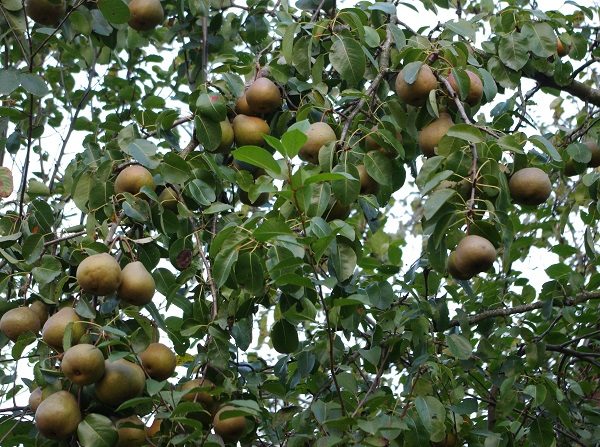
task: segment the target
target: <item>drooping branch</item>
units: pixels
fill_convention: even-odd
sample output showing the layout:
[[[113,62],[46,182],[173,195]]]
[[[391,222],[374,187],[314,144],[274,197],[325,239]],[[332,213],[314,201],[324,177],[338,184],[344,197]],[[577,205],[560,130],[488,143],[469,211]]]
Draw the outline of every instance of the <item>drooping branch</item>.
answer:
[[[542,73],[537,72],[526,76],[538,82],[543,87],[547,87],[562,90],[586,102],[600,107],[600,90],[589,86],[579,81],[573,80],[568,85],[560,85],[552,78]]]

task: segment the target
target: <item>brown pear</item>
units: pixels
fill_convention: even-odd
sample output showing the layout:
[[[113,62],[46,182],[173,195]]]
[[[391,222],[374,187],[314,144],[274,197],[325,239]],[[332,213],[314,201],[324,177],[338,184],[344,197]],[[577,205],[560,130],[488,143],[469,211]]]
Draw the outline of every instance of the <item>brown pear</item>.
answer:
[[[130,18],[128,23],[131,28],[140,31],[147,31],[151,30],[164,21],[164,11],[162,6],[160,0],[131,0],[129,3]]]
[[[477,105],[482,100],[483,96],[483,84],[479,76],[473,72],[469,70],[465,70],[465,72],[468,76],[469,80],[469,90],[465,100],[466,103],[472,106]],[[454,91],[458,94],[460,94],[458,84],[453,74],[451,73],[448,78],[448,80]]]
[[[246,95],[244,94],[238,98],[235,104],[235,110],[236,114],[241,114],[249,116],[252,116],[254,113],[250,108],[247,102]]]
[[[73,383],[79,385],[87,385],[95,383],[101,379],[104,373],[105,367],[105,360],[101,350],[93,345],[83,343],[70,347],[64,354],[61,364],[61,369],[64,375]]]
[[[239,440],[244,433],[246,426],[246,419],[244,415],[230,416],[225,415],[226,412],[235,411],[238,409],[230,405],[225,405],[219,409],[219,410],[215,415],[213,421],[213,425],[215,433],[222,437],[225,442],[235,442]]]
[[[452,251],[447,260],[447,269],[449,274],[455,278],[461,280],[467,280],[473,277],[475,273],[473,272],[466,272],[460,271],[456,265],[456,252]]]
[[[41,388],[37,386],[31,393],[28,400],[28,404],[31,410],[34,412],[36,411],[40,403],[42,402],[43,398],[43,393]]]
[[[226,154],[229,153],[234,141],[234,133],[233,128],[229,120],[225,120],[220,122],[221,134],[221,141],[219,145],[215,151]]]
[[[282,99],[281,94],[277,85],[267,78],[262,77],[255,80],[246,91],[245,95],[248,106],[255,114],[265,114],[273,112],[281,107],[282,103]]]
[[[441,112],[439,117],[424,127],[418,134],[418,142],[422,152],[427,157],[431,157],[437,154],[435,150],[440,141],[454,124],[450,115],[446,112]]]
[[[155,282],[151,274],[149,273],[141,262],[137,261],[128,264],[124,267],[121,273],[121,282],[117,293],[119,298],[124,301],[133,305],[142,306],[149,303],[153,298],[155,291]]]
[[[512,175],[509,182],[510,193],[513,200],[517,203],[524,205],[539,205],[545,202],[551,194],[552,189],[552,185],[548,176],[543,170],[535,167],[520,169]]]
[[[34,301],[34,302],[30,304],[29,308],[37,315],[40,321],[40,327],[47,321],[48,317],[48,306],[44,303],[41,301]]]
[[[318,158],[321,147],[329,143],[337,140],[337,137],[334,131],[328,123],[322,122],[311,123],[306,133],[307,139],[304,145],[300,149],[298,155],[300,159],[315,164],[319,162]]]
[[[264,143],[263,135],[268,135],[270,132],[270,128],[267,122],[261,118],[239,114],[233,120],[232,124],[235,141],[238,146],[251,145],[262,146]]]
[[[57,25],[65,15],[66,11],[66,2],[62,0],[54,2],[49,0],[25,0],[25,12],[29,18],[41,25],[53,26]]]
[[[8,338],[13,341],[15,341],[23,334],[30,332],[34,334],[38,333],[40,329],[40,321],[37,314],[28,307],[18,307],[6,311],[0,320],[0,331]]]
[[[486,239],[477,235],[468,235],[461,240],[457,246],[452,261],[452,268],[459,274],[467,279],[479,273],[489,270],[492,266],[497,256],[495,247]],[[461,278],[457,276],[458,279],[463,279]]]
[[[569,46],[567,46],[558,38],[557,37],[556,47],[556,51],[558,56],[561,57],[568,55],[569,51]]]
[[[76,430],[78,425],[81,420],[81,413],[77,401],[73,395],[66,391],[59,391],[50,395],[40,403],[35,413],[35,423],[36,427],[41,434],[50,439],[64,440],[71,436]]]
[[[405,80],[404,74],[404,70],[401,70],[396,79],[395,84],[395,88],[396,92],[402,101],[413,106],[420,106],[424,104],[429,95],[430,91],[437,89],[440,84],[429,66],[424,64],[420,68],[416,78],[412,84],[408,84]]]
[[[100,253],[88,257],[81,261],[76,272],[76,278],[81,289],[85,292],[96,295],[108,295],[114,293],[118,288],[121,281],[121,269],[118,262],[108,253]]]
[[[177,193],[172,187],[168,186],[164,188],[158,197],[159,202],[162,206],[171,210],[177,210],[177,205],[179,201]]]
[[[139,355],[142,366],[149,377],[158,381],[162,381],[167,379],[172,376],[175,370],[177,363],[176,354],[169,348],[161,343],[152,343]]]
[[[595,167],[593,168],[600,166],[600,147],[597,142],[593,141],[588,141],[584,144],[590,149],[591,153],[591,159],[589,163],[588,161],[588,166],[591,167]]]
[[[160,428],[162,423],[162,419],[155,419],[149,427],[147,427],[147,438],[151,438],[160,432]]]
[[[59,352],[63,352],[63,337],[66,329],[69,323],[73,323],[71,329],[72,344],[76,344],[83,335],[85,331],[84,323],[72,308],[68,307],[64,307],[48,318],[42,329],[42,338],[47,344]]]
[[[136,195],[139,193],[142,187],[146,186],[153,190],[156,187],[151,173],[144,167],[140,165],[133,165],[125,168],[117,175],[114,185],[114,189],[116,194],[127,192]]]
[[[115,447],[139,447],[146,444],[146,430],[145,425],[138,416],[135,415],[117,420],[115,424],[118,434],[118,441]]]
[[[145,375],[143,369],[138,365],[123,359],[113,361],[105,360],[105,372],[102,378],[95,385],[95,393],[98,400],[103,403],[110,406],[117,407],[126,401],[142,394],[145,384]]]
[[[359,173],[360,187],[360,194],[375,194],[378,189],[378,183],[368,174],[366,169],[364,165],[361,164],[356,166]]]
[[[249,196],[247,192],[241,189],[238,189],[238,194],[240,202],[246,205],[254,207],[259,207],[265,205],[269,200],[269,193],[265,192],[259,195],[254,202],[251,201]]]

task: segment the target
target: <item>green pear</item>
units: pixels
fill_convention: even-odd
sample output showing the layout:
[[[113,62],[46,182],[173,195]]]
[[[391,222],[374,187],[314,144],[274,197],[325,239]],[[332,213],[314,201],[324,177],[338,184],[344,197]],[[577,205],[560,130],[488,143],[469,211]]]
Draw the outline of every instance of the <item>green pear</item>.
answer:
[[[43,398],[43,393],[41,388],[37,387],[31,392],[28,400],[28,404],[31,410],[34,412],[36,411],[40,403],[42,402]]]
[[[174,188],[167,186],[162,191],[158,197],[159,203],[165,208],[172,210],[177,210],[177,205],[179,201],[178,195]]]
[[[152,343],[139,355],[142,366],[148,375],[153,379],[160,381],[166,380],[173,375],[177,364],[177,359],[175,353],[168,347],[161,343]]]
[[[264,143],[263,135],[268,135],[270,132],[270,128],[267,122],[261,118],[239,114],[233,120],[232,124],[235,141],[238,146],[251,145],[262,146]]]
[[[121,273],[121,281],[118,290],[118,296],[121,300],[134,305],[141,306],[150,303],[155,293],[155,282],[151,274],[149,273],[141,262],[136,261],[128,264],[124,267]]]
[[[164,11],[160,1],[158,0],[131,0],[129,3],[130,18],[128,22],[129,26],[134,29],[140,31],[147,31],[151,30],[164,21]]]
[[[142,187],[146,186],[153,190],[155,186],[154,180],[152,174],[144,167],[140,165],[131,165],[120,171],[115,180],[114,187],[114,191],[118,194],[126,192],[136,195],[139,193]]]
[[[61,309],[49,318],[44,325],[42,329],[42,338],[52,348],[59,352],[63,352],[63,337],[68,324],[73,323],[71,328],[72,344],[76,344],[84,334],[85,330],[84,323],[79,317],[73,309],[69,307],[66,307]]]
[[[138,416],[133,415],[128,417],[117,420],[115,424],[118,432],[118,441],[115,447],[138,447],[146,444],[146,428],[144,424]]]
[[[228,412],[235,411],[238,409],[230,405],[226,405],[221,407],[214,417],[213,421],[213,425],[215,433],[222,437],[225,442],[237,442],[241,437],[246,429],[246,417],[241,415],[235,416],[229,416],[225,414]]]
[[[37,315],[40,321],[40,327],[47,321],[48,317],[48,306],[44,303],[41,301],[34,301],[34,302],[30,304],[29,308]]]
[[[262,77],[255,80],[249,87],[245,93],[245,98],[250,109],[256,114],[265,114],[273,112],[281,107],[282,103],[282,99],[281,94],[277,85],[267,78]]]
[[[0,331],[8,338],[13,341],[15,341],[23,334],[29,332],[36,334],[40,331],[40,321],[38,315],[28,307],[18,307],[8,310],[4,314],[0,320]]]
[[[39,405],[35,413],[35,423],[36,427],[41,434],[50,439],[63,440],[71,436],[76,430],[78,425],[82,418],[81,414],[77,401],[73,395],[66,391],[58,391],[44,399]]]
[[[300,149],[298,155],[300,159],[314,164],[318,164],[318,158],[321,147],[331,142],[336,141],[337,137],[334,131],[328,123],[322,122],[311,123],[306,133],[307,140]]]
[[[109,253],[100,253],[85,258],[79,265],[76,272],[76,277],[79,285],[84,292],[96,295],[108,295],[114,293],[119,287],[121,280],[121,269],[117,261]]]
[[[436,154],[435,150],[440,141],[454,124],[450,115],[446,112],[440,112],[439,117],[424,127],[418,134],[418,142],[422,152],[427,157],[431,157]]]
[[[138,365],[123,359],[113,361],[105,360],[105,371],[103,377],[95,385],[95,393],[98,400],[103,403],[110,406],[117,407],[126,401],[142,394],[145,384],[145,375],[143,369]]]
[[[105,361],[101,350],[90,344],[78,344],[68,349],[64,354],[61,364],[61,369],[64,375],[73,383],[79,385],[87,385],[95,383],[101,379],[104,373],[105,367]]]

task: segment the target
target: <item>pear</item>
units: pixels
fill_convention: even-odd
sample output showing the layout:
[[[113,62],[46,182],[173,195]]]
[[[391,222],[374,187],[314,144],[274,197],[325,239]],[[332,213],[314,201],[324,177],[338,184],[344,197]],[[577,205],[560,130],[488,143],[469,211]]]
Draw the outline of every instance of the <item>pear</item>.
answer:
[[[246,91],[245,95],[248,106],[255,114],[266,114],[274,111],[281,107],[282,103],[282,99],[278,86],[266,77],[262,77],[255,80]]]
[[[176,210],[178,202],[179,202],[178,195],[174,188],[167,186],[163,190],[158,197],[159,203],[164,207],[172,210]]]
[[[231,167],[238,171],[246,171],[250,173],[254,179],[255,179],[265,174],[264,169],[260,168],[248,163],[238,160],[234,160]]]
[[[85,331],[84,324],[74,310],[69,307],[64,307],[48,318],[42,329],[42,336],[44,341],[58,352],[62,352],[63,348],[63,338],[66,328],[69,323],[73,323],[71,328],[72,344],[76,344],[83,335]]]
[[[359,173],[360,187],[360,194],[375,194],[378,189],[378,184],[373,178],[369,176],[364,165],[361,164],[356,166]]]
[[[211,390],[215,388],[215,384],[208,379],[204,378],[190,380],[182,384],[181,391],[188,393],[182,397],[182,400],[197,402],[203,405],[209,412],[214,402],[212,395],[208,392],[199,390],[191,391],[197,388],[202,389]]]
[[[367,151],[378,151],[387,156],[391,158],[396,158],[394,157],[398,154],[393,150],[388,149],[381,146],[377,142],[372,136],[372,134],[377,133],[379,130],[376,124],[371,128],[371,132],[368,133],[365,138],[365,146]],[[395,136],[400,143],[403,140],[401,132],[397,131]]]
[[[43,398],[43,393],[41,388],[37,386],[31,393],[28,400],[28,404],[31,410],[34,412],[36,411],[40,403],[42,402]]]
[[[78,425],[82,418],[81,414],[77,401],[72,394],[66,391],[59,391],[50,395],[40,403],[35,413],[35,423],[36,427],[41,434],[50,439],[63,440],[71,436],[76,430]]]
[[[142,394],[145,384],[145,375],[143,369],[138,365],[123,359],[113,361],[105,360],[105,372],[102,378],[95,385],[95,393],[98,400],[103,403],[110,406],[117,407],[126,401]]]
[[[130,18],[128,23],[131,28],[140,31],[149,31],[164,21],[164,11],[159,0],[131,0],[129,3]]]
[[[23,334],[30,332],[34,334],[38,333],[40,329],[40,321],[38,315],[28,307],[18,307],[6,311],[0,320],[0,331],[8,338],[13,341],[15,341]]]
[[[241,114],[250,116],[254,114],[254,113],[250,108],[247,102],[246,96],[244,93],[242,96],[238,98],[235,104],[235,111],[237,114]]]
[[[593,168],[600,166],[600,147],[597,142],[593,141],[588,141],[584,144],[590,149],[592,156],[591,154],[591,159],[589,163],[588,164],[589,167],[595,167]]]
[[[539,205],[545,202],[548,198],[552,190],[552,185],[548,176],[544,171],[536,167],[530,167],[519,170],[512,175],[509,182],[509,188],[512,199],[517,203],[524,205]]]
[[[459,270],[456,265],[456,252],[452,251],[450,254],[447,261],[447,269],[449,274],[455,278],[461,280],[468,280],[474,276],[475,272],[464,272]]]
[[[226,416],[224,413],[237,410],[236,408],[230,405],[226,405],[221,407],[214,417],[213,421],[213,425],[215,433],[222,437],[225,442],[237,442],[241,437],[246,429],[246,417],[241,415],[237,416]]]
[[[319,161],[318,158],[319,152],[322,146],[328,143],[336,141],[337,137],[330,125],[324,122],[311,123],[306,133],[307,140],[300,149],[298,155],[300,159],[317,165]]]
[[[479,273],[489,270],[492,266],[497,256],[495,247],[486,239],[477,235],[468,235],[459,242],[453,255],[451,253],[448,269],[455,272],[457,279],[468,279]]]
[[[151,274],[149,273],[141,262],[136,261],[128,264],[124,267],[121,273],[121,281],[117,294],[120,299],[128,303],[139,306],[147,304],[152,301],[155,291],[155,282]]]
[[[265,192],[260,194],[254,202],[251,201],[247,192],[241,189],[238,189],[238,195],[241,202],[246,205],[254,207],[259,207],[265,205],[269,200],[269,193]]]
[[[85,292],[96,295],[108,295],[114,293],[119,287],[121,280],[121,269],[118,262],[108,253],[100,253],[88,257],[81,261],[76,272],[76,278],[81,289]]]
[[[268,135],[270,132],[270,128],[267,122],[261,118],[239,114],[233,120],[232,125],[236,144],[239,146],[250,145],[262,146],[264,143],[263,135]]]
[[[477,105],[481,100],[483,96],[483,84],[481,80],[478,75],[469,70],[464,70],[469,79],[469,90],[465,102],[470,105],[473,106]],[[458,84],[453,74],[451,73],[448,78],[449,83],[457,94],[460,94]]]
[[[570,48],[563,43],[560,39],[561,38],[557,38],[556,45],[556,51],[558,56],[561,57],[568,55]]]
[[[138,447],[146,444],[146,432],[145,425],[138,416],[133,415],[128,417],[117,420],[115,424],[118,432],[118,441],[115,447]]]
[[[403,102],[415,106],[420,106],[424,104],[429,95],[430,91],[437,89],[439,85],[439,82],[428,65],[423,64],[420,68],[416,78],[412,84],[408,84],[405,80],[405,76],[404,69],[400,71],[395,82],[395,88],[396,92]]]
[[[226,119],[220,122],[221,136],[221,140],[219,146],[212,152],[216,152],[224,154],[228,154],[230,151],[234,141],[234,133],[233,128],[229,120]]]
[[[64,375],[73,383],[79,385],[87,385],[95,383],[101,379],[104,373],[105,367],[105,361],[102,351],[93,345],[89,344],[78,344],[68,349],[64,354],[61,364],[61,369]]]
[[[125,168],[117,175],[114,185],[114,189],[116,194],[127,192],[136,195],[139,193],[142,187],[146,186],[153,190],[156,187],[151,173],[144,167],[140,165],[133,165]]]
[[[435,149],[440,141],[454,124],[450,115],[446,112],[441,112],[439,117],[424,127],[419,133],[418,138],[418,142],[422,152],[427,157],[431,157],[436,154]]]
[[[452,432],[448,432],[443,440],[439,442],[435,442],[431,444],[434,447],[456,447],[458,444],[458,439],[456,434]]]
[[[147,427],[147,437],[150,438],[154,437],[156,434],[160,432],[160,428],[162,423],[162,419],[155,419],[149,427]]]
[[[41,301],[34,301],[34,302],[30,304],[29,308],[37,315],[40,321],[40,328],[47,321],[48,317],[48,306],[44,303]]]
[[[162,343],[152,343],[139,355],[142,366],[149,377],[158,381],[162,381],[167,379],[173,375],[177,364],[177,360],[174,352]]]
[[[349,216],[350,212],[350,207],[342,204],[338,201],[332,203],[331,202],[328,208],[325,212],[323,218],[328,222],[332,221],[337,219],[344,220]]]
[[[62,0],[54,2],[49,0],[25,0],[25,14],[40,25],[54,26],[58,24],[66,14],[66,2]]]

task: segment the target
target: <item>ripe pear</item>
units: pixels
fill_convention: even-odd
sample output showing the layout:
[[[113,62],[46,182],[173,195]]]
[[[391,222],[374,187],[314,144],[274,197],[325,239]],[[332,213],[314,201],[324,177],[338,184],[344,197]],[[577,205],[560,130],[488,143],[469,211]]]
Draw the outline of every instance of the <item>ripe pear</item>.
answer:
[[[64,375],[73,383],[79,385],[87,385],[95,383],[101,379],[104,374],[105,366],[105,360],[102,351],[93,345],[89,344],[78,344],[68,349],[64,354],[61,364],[61,369]]]
[[[215,388],[215,384],[208,379],[204,378],[190,380],[182,384],[181,391],[188,392],[182,398],[182,400],[187,401],[197,402],[203,405],[209,412],[214,402],[212,395],[207,391],[209,391]],[[205,391],[199,391],[201,390],[191,391],[197,388],[202,388],[207,390]]]
[[[96,295],[108,295],[114,293],[119,287],[121,280],[121,269],[118,262],[108,253],[99,253],[85,258],[79,265],[76,272],[76,278],[81,289],[85,292]]]
[[[167,186],[163,190],[158,197],[159,203],[164,207],[172,210],[176,210],[178,202],[179,202],[178,195],[174,188]]]
[[[164,21],[164,11],[159,0],[131,0],[129,3],[130,18],[128,23],[131,28],[140,31],[147,31],[152,29]]]
[[[117,420],[115,424],[118,432],[118,441],[115,447],[138,447],[146,444],[146,430],[145,425],[138,416],[133,415],[128,417]]]
[[[435,149],[440,141],[454,124],[450,115],[446,112],[441,112],[439,117],[424,127],[418,134],[418,142],[422,152],[427,157],[431,157],[436,154]]]
[[[304,145],[300,149],[298,155],[300,159],[315,164],[319,162],[318,158],[321,147],[329,143],[337,140],[337,137],[330,125],[324,122],[311,123],[306,133],[307,139]]]
[[[28,307],[18,307],[6,311],[0,320],[0,331],[8,338],[13,341],[16,341],[20,335],[30,332],[34,334],[38,333],[40,329],[40,321],[38,315]]]
[[[138,365],[123,359],[113,361],[105,360],[105,372],[102,378],[95,385],[95,393],[98,400],[103,403],[110,406],[117,407],[126,401],[142,394],[145,384],[145,375],[143,369]]]
[[[62,352],[63,348],[63,338],[66,328],[69,323],[73,323],[71,328],[72,344],[77,344],[85,332],[84,324],[74,310],[69,307],[64,307],[48,318],[42,329],[42,338],[47,344],[58,352]]]
[[[221,141],[219,145],[216,150],[217,152],[225,154],[229,153],[234,141],[234,133],[233,128],[229,120],[225,120],[220,122],[221,134]]]
[[[125,168],[117,175],[114,185],[115,193],[119,194],[125,192],[137,195],[143,186],[147,186],[151,189],[155,189],[155,184],[151,173],[144,167],[140,165],[133,165]]]
[[[552,185],[548,176],[544,171],[536,167],[531,167],[519,170],[512,175],[509,182],[510,193],[513,200],[517,203],[524,205],[539,205],[545,202],[548,198],[552,190]]]
[[[561,57],[568,55],[569,51],[569,46],[567,46],[558,38],[557,37],[556,47],[556,51],[558,56]]]
[[[42,402],[43,398],[43,393],[41,388],[37,386],[31,393],[28,400],[28,404],[31,410],[34,412],[36,411],[40,403]]]
[[[415,106],[423,105],[429,96],[430,91],[437,89],[440,84],[429,66],[424,64],[420,68],[416,78],[412,84],[408,84],[405,80],[404,73],[404,69],[400,71],[395,82],[395,88],[396,92],[403,102]]]
[[[225,442],[237,442],[243,434],[246,428],[246,420],[245,416],[234,416],[230,417],[224,416],[224,413],[230,411],[236,411],[237,409],[229,404],[221,407],[214,417],[213,421],[213,425],[215,433],[222,437]]]
[[[447,270],[450,275],[457,279],[462,280],[467,280],[473,277],[475,273],[468,272],[464,272],[459,270],[456,265],[456,252],[452,251],[447,260]]]
[[[238,98],[235,104],[235,111],[237,114],[241,114],[249,116],[253,115],[254,113],[250,108],[247,102],[246,95],[244,94]]]
[[[255,114],[265,114],[273,112],[282,106],[282,98],[279,89],[276,84],[267,78],[262,77],[255,80],[246,91],[245,95],[248,106]]]
[[[473,72],[469,70],[465,70],[465,72],[468,76],[470,82],[469,85],[469,90],[465,100],[466,103],[472,106],[478,105],[483,97],[483,84],[479,76]],[[456,93],[459,94],[459,89],[458,84],[453,74],[451,73],[448,78],[448,81]]]
[[[263,146],[264,142],[263,135],[268,135],[270,132],[270,128],[267,122],[261,118],[239,114],[233,120],[232,124],[235,141],[238,146],[251,145]]]
[[[54,26],[58,24],[66,14],[66,1],[61,1],[53,2],[49,0],[25,0],[25,14],[40,25]]]
[[[474,235],[468,235],[461,240],[457,246],[449,266],[449,270],[451,269],[456,272],[457,279],[468,279],[479,273],[489,270],[492,266],[496,258],[496,249],[488,240],[480,236]]]
[[[177,363],[176,354],[169,348],[161,343],[152,343],[139,355],[142,366],[149,377],[158,381],[162,381],[167,379],[172,376],[175,370]]]
[[[128,264],[124,267],[121,273],[121,280],[117,295],[122,300],[133,305],[142,306],[149,303],[153,298],[155,291],[155,282],[151,274],[149,273],[141,262],[136,261]]]
[[[155,419],[149,427],[147,427],[147,438],[151,438],[160,432],[160,428],[162,423],[162,419]]]
[[[35,423],[36,427],[41,434],[50,439],[64,440],[68,438],[75,432],[82,417],[77,401],[72,394],[66,391],[59,391],[50,395],[40,403],[35,413]]]
[[[259,207],[265,205],[269,200],[269,193],[265,192],[260,194],[254,202],[251,201],[247,192],[241,189],[238,189],[238,194],[240,202],[246,205],[254,207]]]
[[[41,301],[34,301],[34,302],[30,304],[29,308],[37,315],[40,321],[40,328],[47,321],[48,317],[48,308],[46,304]]]
[[[360,194],[375,194],[378,189],[378,183],[368,174],[364,165],[361,164],[356,166],[359,173],[360,187]]]
[[[595,167],[593,168],[600,166],[600,147],[597,142],[593,141],[588,141],[584,144],[590,149],[592,156],[590,161],[588,164],[589,167]]]

